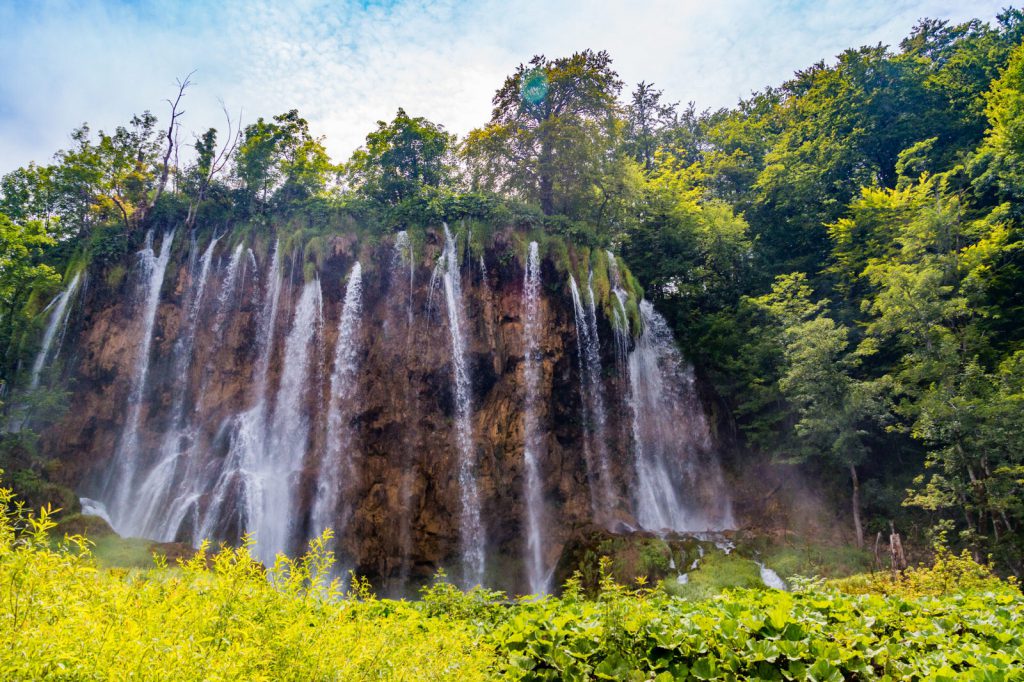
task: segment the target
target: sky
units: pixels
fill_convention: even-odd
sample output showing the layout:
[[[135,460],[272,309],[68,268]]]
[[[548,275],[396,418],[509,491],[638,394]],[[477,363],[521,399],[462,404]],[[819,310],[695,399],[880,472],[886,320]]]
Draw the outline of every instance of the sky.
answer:
[[[31,162],[46,163],[56,150],[69,146],[71,130],[87,121],[93,129],[111,130],[147,108],[165,120],[179,79],[194,71],[184,102],[183,143],[210,126],[224,129],[223,105],[245,124],[295,108],[305,117],[337,162],[346,159],[380,120],[390,120],[399,106],[413,116],[424,116],[460,135],[488,121],[493,93],[516,67],[536,54],[559,58],[587,48],[608,50],[627,91],[639,80],[653,81],[669,101],[695,102],[699,110],[731,106],[757,89],[782,83],[796,71],[851,47],[880,43],[896,46],[921,17],[992,20],[1008,0],[636,0],[632,2],[532,0],[501,2],[494,0],[333,0],[190,2],[186,0],[0,0],[0,174]]]

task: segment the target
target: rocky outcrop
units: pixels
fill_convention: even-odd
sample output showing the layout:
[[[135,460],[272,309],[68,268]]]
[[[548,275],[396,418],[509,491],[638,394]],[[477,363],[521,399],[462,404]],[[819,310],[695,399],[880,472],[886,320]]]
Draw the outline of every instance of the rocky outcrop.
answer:
[[[302,469],[292,474],[296,509],[277,510],[294,518],[286,551],[296,552],[315,531],[310,522],[326,440],[332,366],[347,278],[357,260],[362,266],[362,315],[356,335],[357,385],[341,407],[347,463],[335,517],[339,563],[392,588],[428,579],[440,567],[459,565],[462,495],[454,428],[453,360],[443,296],[434,271],[445,237],[438,229],[413,236],[411,250],[396,249],[393,238],[358,238],[352,234],[321,236],[303,243],[270,234],[217,242],[204,288],[199,286],[199,258],[209,242],[201,236],[178,235],[161,290],[139,420],[138,449],[131,453],[139,478],[161,466],[169,496],[187,498],[153,540],[197,543],[203,531],[232,544],[253,529],[245,516],[247,488],[241,483],[218,487],[238,435],[238,418],[260,400],[270,415],[277,407],[286,343],[305,281],[318,280],[323,298],[300,397],[307,441],[279,445],[300,450]],[[487,584],[513,590],[523,586],[524,510],[523,265],[527,242],[514,231],[500,231],[473,249],[462,231],[459,258],[471,383],[475,473],[487,546]],[[96,284],[83,295],[68,332],[73,353],[65,359],[72,409],[44,434],[45,445],[62,459],[67,482],[91,498],[106,500],[117,472],[112,464],[124,430],[138,349],[142,346],[138,291],[142,277],[136,266],[116,289]],[[576,325],[567,271],[586,274],[591,254],[553,240],[541,249],[540,397],[535,412],[544,433],[540,469],[547,522],[545,560],[553,570],[568,537],[594,521],[587,464]],[[632,499],[635,482],[627,378],[617,368],[610,323],[602,314],[599,319],[609,452],[616,508],[602,524],[622,531],[637,528]],[[267,303],[275,243],[280,261],[281,289],[263,395],[253,395],[261,324],[268,324]],[[711,455],[700,444],[680,450],[694,457],[691,470]],[[189,329],[194,337],[185,363],[176,360]],[[180,420],[173,415],[176,400],[182,405]],[[699,441],[679,432],[679,441]]]

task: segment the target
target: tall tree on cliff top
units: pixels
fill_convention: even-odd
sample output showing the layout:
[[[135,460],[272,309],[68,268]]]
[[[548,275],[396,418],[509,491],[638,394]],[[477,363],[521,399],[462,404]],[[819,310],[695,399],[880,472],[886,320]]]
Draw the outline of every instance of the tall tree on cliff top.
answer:
[[[324,190],[333,169],[321,138],[314,137],[310,134],[308,122],[294,109],[265,121],[262,117],[245,128],[235,156],[235,172],[250,203],[263,208],[273,198],[281,202],[306,199]]]
[[[366,136],[366,145],[355,152],[345,168],[349,183],[365,195],[377,201],[390,204],[398,204],[416,195],[423,186],[438,187],[448,181],[450,172],[449,152],[455,138],[441,126],[421,117],[411,117],[400,107],[392,123],[378,121],[376,130]]]
[[[494,96],[491,120],[484,128],[471,131],[464,150],[475,182],[487,188],[505,192],[538,202],[545,215],[568,211],[583,194],[589,193],[594,178],[601,173],[601,165],[612,146],[612,139],[618,124],[616,99],[623,85],[612,67],[608,53],[586,50],[568,57],[550,60],[542,55],[535,56],[528,64],[521,64]]]
[[[645,170],[650,171],[654,168],[655,153],[661,145],[666,132],[677,122],[676,103],[662,103],[663,92],[654,88],[654,84],[641,81],[632,93],[632,99],[626,111],[626,131],[624,148],[637,162],[642,164]],[[693,113],[691,108],[685,113]],[[688,119],[684,118],[684,126]]]

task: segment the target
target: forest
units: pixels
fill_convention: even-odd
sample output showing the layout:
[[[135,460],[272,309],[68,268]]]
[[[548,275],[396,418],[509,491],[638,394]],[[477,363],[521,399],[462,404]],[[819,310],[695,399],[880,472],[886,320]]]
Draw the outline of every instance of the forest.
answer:
[[[750,95],[733,108],[707,111],[681,104],[654,83],[625,84],[605,51],[587,50],[564,57],[534,56],[509,74],[494,94],[491,118],[462,138],[402,109],[367,134],[365,144],[339,163],[297,110],[245,124],[225,109],[225,121],[189,141],[180,121],[191,83],[183,75],[162,118],[146,110],[110,132],[81,125],[49,163],[30,163],[0,178],[0,374],[5,425],[0,445],[4,513],[0,515],[0,578],[19,587],[36,610],[8,609],[5,640],[27,654],[0,658],[16,678],[73,678],[106,664],[102,650],[48,656],[48,641],[88,641],[113,626],[151,644],[137,652],[187,676],[204,677],[203,661],[218,660],[219,679],[387,677],[374,646],[420,662],[424,678],[625,679],[828,679],[1003,679],[1022,662],[1021,599],[1012,577],[1024,573],[1024,12],[1008,8],[994,22],[921,20],[898,45],[854,47]],[[762,464],[790,467],[825,501],[846,543],[869,551],[878,537],[899,531],[912,554],[935,564],[894,577],[794,581],[794,594],[739,590],[711,600],[677,600],[655,585],[620,586],[605,573],[584,588],[572,578],[558,598],[514,603],[481,587],[466,594],[435,581],[414,604],[377,599],[356,579],[350,600],[337,601],[322,544],[305,556],[264,568],[242,548],[203,551],[174,573],[93,574],[84,537],[58,548],[45,505],[73,510],[78,503],[39,434],[74,406],[66,387],[30,380],[45,306],[83,264],[113,287],[122,281],[150,230],[269,232],[277,226],[347,221],[372,238],[465,220],[551,235],[579,247],[618,252],[644,296],[664,315],[696,378],[728,476]],[[198,640],[184,649],[164,642],[178,612]],[[307,619],[325,650],[300,643]],[[173,612],[132,620],[158,601]],[[945,651],[954,629],[964,648]],[[833,639],[839,622],[852,624],[844,638]],[[60,607],[62,585],[78,596]],[[39,637],[17,639],[34,622]],[[97,616],[104,600],[119,612]],[[352,656],[328,661],[340,647]]]

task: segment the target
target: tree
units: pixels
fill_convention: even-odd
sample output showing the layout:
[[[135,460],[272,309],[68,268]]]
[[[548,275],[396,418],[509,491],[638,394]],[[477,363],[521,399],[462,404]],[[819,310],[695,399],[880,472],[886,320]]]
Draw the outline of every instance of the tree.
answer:
[[[521,64],[494,96],[491,120],[486,127],[470,132],[463,151],[471,165],[476,182],[486,187],[537,202],[546,215],[570,211],[586,198],[610,153],[616,133],[618,107],[616,100],[622,86],[606,52],[585,51],[552,61],[541,55],[536,56],[527,64]]]
[[[210,189],[217,177],[225,171],[229,162],[235,154],[241,141],[241,130],[235,130],[233,121],[225,106],[224,111],[227,127],[227,141],[218,147],[216,128],[210,128],[192,143],[196,151],[196,161],[183,172],[184,192],[190,199],[188,212],[185,225],[190,228],[195,222],[199,208],[205,200]]]
[[[294,110],[276,116],[269,122],[261,118],[245,128],[235,156],[235,171],[250,204],[254,202],[262,208],[274,197],[283,202],[306,199],[324,190],[330,173],[333,169],[321,138],[313,138],[309,131],[308,122]]]
[[[422,187],[440,187],[450,180],[451,166],[450,149],[456,139],[442,127],[422,117],[410,118],[401,107],[392,122],[377,121],[377,129],[366,136],[366,145],[354,153],[346,168],[350,184],[363,194],[381,203],[396,205],[418,195]]]
[[[41,222],[36,219],[17,224],[8,217],[0,212],[0,312],[2,319],[0,330],[0,380],[8,384],[17,362],[17,350],[21,333],[30,320],[24,305],[29,294],[35,287],[54,284],[60,281],[60,275],[49,265],[40,262],[40,257],[45,249],[56,242],[47,234]]]
[[[653,84],[641,81],[633,92],[631,102],[626,111],[627,119],[626,137],[624,147],[627,152],[648,171],[653,170],[655,153],[661,145],[665,131],[676,124],[677,120],[676,104],[664,104],[661,100],[663,92],[654,88]],[[693,116],[692,106],[686,112]]]
[[[101,193],[98,199],[102,209],[113,208],[120,215],[126,228],[130,228],[144,218],[149,205],[150,193],[156,191],[157,183],[156,165],[159,157],[159,143],[155,134],[156,117],[147,111],[140,116],[133,116],[129,127],[118,126],[111,136],[100,130],[96,147],[99,158],[99,166],[103,172],[100,182]]]
[[[722,201],[702,198],[699,175],[693,167],[677,169],[671,159],[663,159],[646,178],[638,205],[643,207],[642,216],[633,220],[623,233],[622,249],[633,273],[644,282],[650,297],[666,304],[670,319],[687,356],[713,367],[717,366],[731,350],[721,345],[721,314],[726,311],[732,312],[745,288],[753,245],[750,241],[746,222]]]
[[[848,470],[852,487],[851,503],[853,523],[858,546],[863,547],[864,537],[861,507],[861,491],[858,467],[867,455],[865,426],[878,414],[876,391],[872,383],[859,381],[852,374],[860,360],[859,354],[849,352],[849,330],[823,314],[827,301],[811,302],[812,292],[802,272],[778,277],[770,294],[755,300],[779,322],[783,342],[785,365],[779,383],[780,390],[798,416],[793,428],[792,459],[801,460],[816,457]]]
[[[62,224],[59,206],[59,190],[55,181],[56,170],[54,166],[39,166],[31,162],[28,166],[14,170],[0,178],[0,213],[6,214],[12,221],[20,223],[31,220],[41,221],[47,234],[57,239],[63,239],[70,236]]]

